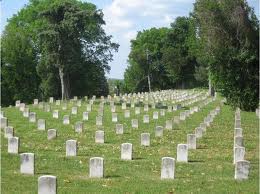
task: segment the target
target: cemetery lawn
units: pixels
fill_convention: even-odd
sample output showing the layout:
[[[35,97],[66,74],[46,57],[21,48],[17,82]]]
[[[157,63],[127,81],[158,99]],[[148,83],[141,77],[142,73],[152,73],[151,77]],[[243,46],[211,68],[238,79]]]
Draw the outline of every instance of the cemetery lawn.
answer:
[[[208,104],[198,112],[192,115],[172,130],[165,130],[162,138],[155,138],[155,125],[165,126],[165,120],[178,115],[183,109],[170,113],[166,111],[165,117],[159,116],[159,120],[152,120],[153,109],[149,108],[150,124],[142,124],[144,112],[142,108],[139,116],[134,116],[134,109],[131,109],[131,117],[126,119],[119,104],[116,109],[118,113],[118,123],[124,124],[124,135],[115,135],[115,123],[111,123],[111,114],[109,105],[105,105],[103,122],[105,134],[105,144],[95,144],[95,132],[97,128],[95,124],[95,118],[97,114],[98,104],[94,104],[94,109],[89,114],[89,121],[84,121],[84,129],[82,134],[75,133],[73,127],[75,122],[82,120],[82,113],[87,110],[85,101],[78,109],[78,115],[71,115],[71,125],[62,125],[63,115],[70,114],[72,105],[70,103],[67,110],[62,110],[60,106],[53,105],[52,110],[60,109],[59,119],[52,118],[52,112],[46,112],[30,104],[29,109],[37,113],[37,119],[46,119],[46,131],[37,131],[37,123],[29,123],[27,118],[23,117],[21,112],[16,107],[2,108],[10,126],[14,127],[14,136],[20,137],[20,148],[19,153],[30,152],[35,154],[35,176],[20,175],[20,155],[7,154],[7,142],[2,129],[1,140],[1,193],[6,194],[37,194],[38,177],[42,175],[52,175],[57,176],[57,190],[59,194],[96,193],[174,193],[258,193],[259,189],[259,141],[258,118],[254,112],[241,112],[241,122],[243,130],[244,144],[246,151],[245,159],[250,161],[250,170],[249,179],[245,181],[234,181],[233,151],[234,123],[234,111],[231,107],[224,105],[203,137],[197,141],[197,150],[189,150],[188,163],[176,163],[175,180],[160,180],[161,158],[167,156],[176,158],[177,144],[187,142],[187,134],[194,133],[194,129],[200,124],[210,111],[220,104],[220,97],[217,100]],[[89,161],[90,157],[104,157],[104,179],[89,179]],[[120,156],[120,145],[127,142],[133,143],[133,161],[121,161]],[[74,138],[78,143],[78,156],[69,158],[65,158],[65,141]],[[140,143],[140,134],[148,131],[151,135],[151,147],[142,147]],[[57,139],[47,141],[47,129],[57,129]],[[131,129],[131,118],[139,119],[139,129]]]

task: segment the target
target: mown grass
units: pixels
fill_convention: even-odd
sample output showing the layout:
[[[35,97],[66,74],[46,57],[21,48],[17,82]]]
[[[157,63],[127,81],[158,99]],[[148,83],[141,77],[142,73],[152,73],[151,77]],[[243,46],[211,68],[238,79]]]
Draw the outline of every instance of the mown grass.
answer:
[[[154,193],[259,193],[259,150],[258,121],[256,113],[242,112],[241,117],[246,154],[245,158],[250,161],[251,165],[249,180],[239,182],[234,180],[233,147],[234,110],[225,105],[221,109],[221,113],[217,115],[212,124],[202,138],[197,143],[198,149],[189,151],[189,163],[176,163],[175,180],[160,180],[161,158],[165,156],[176,157],[177,144],[186,142],[187,134],[194,133],[194,129],[201,123],[206,115],[220,103],[220,98],[203,108],[200,112],[194,114],[171,131],[165,129],[163,138],[155,138],[154,130],[156,125],[165,125],[166,120],[178,115],[180,111],[170,113],[166,112],[165,117],[159,117],[159,121],[152,120],[153,109],[149,108],[150,124],[142,124],[143,113],[143,109],[140,116],[135,116],[132,108],[130,118],[126,120],[120,106],[117,106],[118,117],[119,123],[124,124],[124,135],[115,135],[115,123],[111,123],[111,115],[109,106],[105,104],[104,120],[105,144],[95,144],[94,138],[96,129],[95,118],[97,114],[98,104],[94,104],[94,109],[89,115],[89,121],[84,121],[84,130],[82,134],[75,133],[73,127],[74,122],[82,120],[82,112],[87,110],[85,104],[78,108],[78,115],[71,115],[71,125],[62,125],[63,115],[70,114],[72,104],[69,104],[67,111],[62,111],[60,107],[54,105],[52,109],[60,109],[60,119],[52,119],[52,112],[47,112],[30,105],[30,111],[35,111],[38,118],[46,119],[47,129],[52,128],[57,129],[58,139],[47,141],[47,131],[38,131],[36,123],[29,123],[28,118],[24,118],[19,110],[14,107],[2,109],[9,120],[9,125],[15,127],[15,136],[20,137],[20,153],[31,152],[35,154],[35,176],[20,175],[20,155],[7,154],[7,140],[2,132],[1,139],[1,179],[2,193],[37,193],[37,180],[39,176],[49,174],[57,176],[58,186],[58,193]],[[105,163],[105,179],[89,179],[89,159],[96,156],[104,157]],[[120,145],[126,142],[133,143],[133,161],[120,161]],[[78,141],[78,156],[70,158],[65,158],[65,142],[69,139],[74,139]],[[140,136],[141,132],[151,132],[151,147],[140,147]],[[139,129],[131,129],[131,118],[139,118]]]

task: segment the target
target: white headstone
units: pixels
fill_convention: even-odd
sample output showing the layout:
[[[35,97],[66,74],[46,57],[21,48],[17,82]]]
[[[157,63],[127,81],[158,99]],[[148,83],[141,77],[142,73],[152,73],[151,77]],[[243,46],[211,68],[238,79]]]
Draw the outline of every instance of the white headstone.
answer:
[[[87,104],[87,112],[91,112],[92,108],[92,105],[91,104]]]
[[[89,167],[90,171],[89,174],[90,178],[102,178],[104,175],[104,159],[101,157],[93,157],[91,158],[90,159],[90,163]]]
[[[112,113],[112,122],[117,122],[118,121],[117,114],[118,113]]]
[[[95,143],[104,143],[104,131],[100,130],[98,130],[97,132],[96,130],[95,137]]]
[[[44,119],[38,119],[38,130],[45,130],[46,124]]]
[[[44,175],[38,178],[38,194],[56,194],[57,189],[56,184],[57,180],[56,182],[56,176],[48,175]]]
[[[155,131],[155,137],[162,137],[163,135],[163,127],[161,126],[156,126]]]
[[[149,123],[149,115],[143,115],[143,123]]]
[[[235,165],[235,177],[233,177],[237,180],[243,180],[248,179],[249,172],[250,166],[250,162],[245,160],[240,160],[242,161],[237,161]]]
[[[172,120],[166,120],[166,124],[165,128],[168,130],[172,130],[173,129],[173,125]]]
[[[234,147],[234,158],[233,163],[234,165],[237,161],[244,160],[245,152],[245,148],[243,147]]]
[[[140,114],[140,107],[135,107],[135,115],[136,115]]]
[[[187,144],[178,144],[177,147],[177,161],[180,162],[188,162],[188,148]]]
[[[23,114],[23,118],[24,117],[28,118],[29,116],[29,111],[30,113],[29,108],[24,108]]]
[[[130,118],[130,110],[125,110],[124,115],[125,118]]]
[[[76,156],[77,154],[77,141],[75,140],[67,140],[66,143],[66,156]]]
[[[20,172],[23,174],[29,174],[33,175],[34,173],[34,154],[32,153],[23,153],[21,154],[20,155],[21,162],[20,167]]]
[[[75,132],[80,133],[82,133],[83,129],[83,122],[79,121],[75,123]]]
[[[53,110],[53,118],[54,118],[58,119],[59,117],[59,110]]]
[[[29,122],[36,122],[36,113],[34,112],[30,112],[29,115]]]
[[[48,137],[47,138],[48,140],[55,139],[57,135],[56,129],[49,129],[47,133]]]
[[[195,131],[196,138],[201,138],[203,135],[203,129],[201,127],[197,127],[196,126]]]
[[[243,132],[242,128],[235,128],[234,131],[234,136],[243,136]]]
[[[77,111],[78,107],[72,107],[71,114],[76,115],[77,113]]]
[[[165,116],[165,109],[160,109],[160,116]]]
[[[124,143],[122,144],[121,145],[121,159],[124,160],[132,160],[132,144],[130,143]]]
[[[238,146],[243,147],[243,137],[241,136],[235,136],[234,139],[234,147]]]
[[[88,112],[83,112],[83,121],[87,121],[89,119],[89,115]]]
[[[123,124],[116,124],[116,134],[123,134]]]
[[[68,115],[64,115],[63,118],[63,124],[66,125],[70,124],[70,116]]]
[[[156,121],[159,117],[159,115],[157,111],[153,112],[153,119],[156,119]]]
[[[187,141],[188,149],[196,149],[196,135],[194,134],[188,134],[187,137]]]
[[[18,154],[19,150],[19,138],[17,137],[12,137],[8,138],[8,153],[11,153]]]
[[[4,137],[6,138],[13,137],[14,131],[13,127],[12,126],[8,126],[6,127],[5,128],[5,132]]]
[[[38,105],[39,101],[38,99],[34,99],[34,103],[32,104],[37,105]]]
[[[102,123],[103,117],[101,116],[96,116],[96,125],[98,126],[102,126],[103,124],[102,125],[103,121]]]
[[[175,171],[175,159],[170,157],[164,157],[162,158],[161,171],[161,179],[174,179]]]
[[[150,133],[142,133],[141,136],[141,145],[144,146],[150,146]]]
[[[132,128],[138,128],[138,119],[132,119],[131,122]]]

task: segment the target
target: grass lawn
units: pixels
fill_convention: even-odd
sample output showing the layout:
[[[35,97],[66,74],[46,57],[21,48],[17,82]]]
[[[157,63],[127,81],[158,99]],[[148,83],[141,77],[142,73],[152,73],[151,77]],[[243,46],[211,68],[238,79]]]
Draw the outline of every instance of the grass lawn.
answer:
[[[37,123],[29,123],[28,118],[23,117],[21,112],[16,107],[2,108],[10,126],[14,126],[15,136],[20,137],[20,148],[19,153],[30,152],[35,153],[35,176],[20,175],[20,155],[7,154],[7,142],[2,129],[1,140],[1,186],[2,194],[37,193],[37,180],[39,176],[48,174],[57,176],[57,192],[70,194],[83,193],[142,193],[214,193],[259,193],[259,141],[258,118],[254,112],[241,112],[241,120],[246,152],[245,159],[250,161],[250,170],[249,179],[245,181],[234,181],[233,153],[234,121],[234,110],[230,107],[225,105],[221,107],[221,112],[216,117],[202,138],[198,140],[196,150],[189,150],[189,163],[176,163],[175,180],[160,180],[161,158],[167,156],[176,158],[177,144],[186,142],[187,134],[194,133],[194,129],[200,124],[208,113],[220,104],[220,97],[217,100],[208,104],[197,113],[192,115],[173,130],[164,130],[163,138],[155,137],[155,125],[165,125],[165,121],[179,114],[181,110],[170,113],[166,111],[165,117],[159,116],[159,120],[152,120],[153,109],[149,108],[150,124],[142,124],[144,112],[142,108],[140,116],[134,116],[134,109],[131,109],[131,117],[126,120],[120,106],[117,106],[118,122],[124,124],[124,135],[115,135],[115,124],[111,120],[110,105],[105,105],[104,118],[105,144],[95,144],[95,131],[98,130],[95,124],[95,118],[97,114],[98,104],[94,104],[94,109],[89,114],[89,121],[84,121],[84,129],[82,134],[77,134],[73,128],[75,122],[82,120],[82,112],[86,111],[86,102],[79,107],[77,115],[71,115],[71,125],[62,125],[63,115],[70,114],[73,104],[68,104],[68,110],[62,110],[60,106],[53,105],[52,109],[60,109],[60,119],[52,119],[52,112],[45,112],[37,107],[30,105],[30,111],[37,112],[37,118],[46,119],[46,131],[37,131]],[[105,179],[89,179],[89,161],[90,157],[103,157],[105,165]],[[133,161],[121,161],[120,156],[120,145],[127,142],[133,143]],[[65,158],[65,141],[74,138],[78,143],[78,156],[69,158]],[[142,147],[140,143],[140,134],[148,131],[151,135],[151,147]],[[57,129],[57,139],[47,141],[47,131],[50,127]],[[130,118],[139,118],[139,129],[132,129]]]

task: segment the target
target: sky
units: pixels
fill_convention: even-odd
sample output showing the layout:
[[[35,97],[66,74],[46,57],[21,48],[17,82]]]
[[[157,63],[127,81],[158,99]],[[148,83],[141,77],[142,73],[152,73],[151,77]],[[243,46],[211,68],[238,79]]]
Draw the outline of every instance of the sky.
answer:
[[[118,53],[114,53],[113,61],[109,63],[111,69],[106,77],[113,78],[123,79],[124,72],[128,64],[127,63],[128,55],[130,51],[130,40],[135,39],[137,32],[154,27],[169,27],[170,23],[174,22],[175,18],[179,16],[188,16],[191,11],[192,11],[195,0],[88,0],[86,1],[97,5],[97,9],[102,9],[104,14],[104,19],[106,23],[104,27],[107,34],[113,36],[113,41],[120,45]],[[28,0],[1,0],[1,33],[7,23],[7,19],[18,13],[18,12],[24,5],[28,3]],[[259,19],[259,0],[248,0],[249,5],[254,8],[256,14]]]

